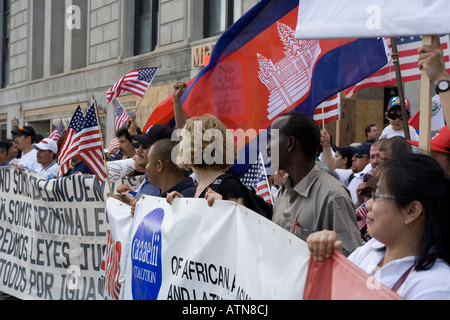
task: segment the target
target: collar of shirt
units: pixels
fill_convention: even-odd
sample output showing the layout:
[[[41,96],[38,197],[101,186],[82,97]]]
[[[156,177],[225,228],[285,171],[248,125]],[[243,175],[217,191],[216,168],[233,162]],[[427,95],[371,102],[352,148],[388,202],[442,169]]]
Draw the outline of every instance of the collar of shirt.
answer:
[[[9,162],[7,161],[3,162],[5,163],[0,164],[0,167],[5,167],[9,166]]]
[[[304,197],[308,197],[311,189],[314,183],[318,178],[321,172],[321,171],[318,165],[316,164],[310,172],[294,187],[292,187],[292,183],[290,178],[287,179],[284,185],[289,191],[292,190],[296,191],[299,194]]]
[[[53,161],[50,165],[45,168],[43,168],[43,171],[47,171],[49,169],[57,163],[56,160],[53,160]]]

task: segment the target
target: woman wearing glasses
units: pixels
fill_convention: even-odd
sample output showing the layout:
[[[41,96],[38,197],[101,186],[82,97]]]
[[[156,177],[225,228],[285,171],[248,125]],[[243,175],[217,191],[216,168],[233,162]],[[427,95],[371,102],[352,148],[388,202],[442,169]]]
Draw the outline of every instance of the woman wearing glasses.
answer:
[[[368,229],[372,239],[363,246],[355,250],[349,257],[352,262],[406,299],[450,299],[450,180],[441,167],[433,158],[420,154],[410,154],[395,160],[389,161],[382,165],[377,188],[366,205],[368,210],[367,221]],[[307,240],[308,246],[314,259],[320,261],[330,257],[334,248],[338,249],[341,243],[335,232],[325,230],[311,235]]]

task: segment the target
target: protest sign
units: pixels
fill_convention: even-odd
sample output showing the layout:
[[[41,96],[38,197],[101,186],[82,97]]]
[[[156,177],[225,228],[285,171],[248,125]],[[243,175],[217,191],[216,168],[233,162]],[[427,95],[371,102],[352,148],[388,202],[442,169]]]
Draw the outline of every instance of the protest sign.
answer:
[[[129,251],[125,277],[124,298],[132,300],[209,300],[218,299],[235,300],[258,299],[302,299],[309,259],[309,250],[303,241],[261,216],[240,205],[227,201],[215,201],[214,206],[209,208],[205,199],[176,199],[171,207],[164,198],[146,197],[138,202],[136,207],[134,223],[129,239]]]
[[[300,0],[296,33],[296,39],[325,39],[348,38],[375,38],[383,36],[395,37],[400,36],[428,35],[437,34],[450,34],[450,2],[443,0],[419,1],[398,0],[387,2],[383,0],[358,1],[348,0],[333,1],[324,6],[324,1],[310,0]]]
[[[121,297],[121,292],[125,278],[126,259],[129,251],[127,246],[127,242],[133,223],[133,219],[130,213],[131,207],[118,200],[112,198],[107,201],[106,205],[109,224],[106,251],[105,251],[99,275],[99,293],[98,298],[104,300],[119,300]]]
[[[106,245],[108,225],[105,205],[107,189],[105,185],[93,176],[74,175],[66,178],[47,180],[37,175],[12,168],[0,168],[0,291],[21,299],[30,300],[96,300],[98,288],[98,275]],[[139,184],[136,178],[117,180],[117,184],[126,182],[133,186]]]
[[[400,296],[382,284],[374,276],[370,276],[337,251],[334,251],[330,259],[321,262],[311,259],[308,269],[308,273],[304,295],[304,300],[403,300]]]

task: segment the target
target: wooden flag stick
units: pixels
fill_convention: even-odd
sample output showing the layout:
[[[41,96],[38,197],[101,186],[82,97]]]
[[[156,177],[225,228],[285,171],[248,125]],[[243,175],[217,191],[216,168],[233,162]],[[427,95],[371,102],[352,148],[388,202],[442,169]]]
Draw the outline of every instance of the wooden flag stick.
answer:
[[[427,154],[431,153],[430,152],[431,128],[432,102],[431,81],[427,74],[425,70],[422,70],[421,78],[420,101],[420,125],[419,146],[420,152]],[[432,35],[427,35],[422,37],[422,45],[432,45]]]
[[[403,127],[406,140],[410,140],[409,119],[408,113],[406,107],[405,97],[403,84],[400,65],[396,39],[395,37],[390,37],[391,43],[393,59],[393,63],[394,63],[397,82],[398,89],[401,108],[403,120]]]
[[[98,108],[97,103],[94,94],[93,97],[95,107],[95,111],[100,134],[101,146],[102,146],[101,151],[102,149],[102,154],[106,172],[107,184],[108,184],[110,193],[113,194],[112,187],[110,182],[108,168],[107,164],[106,157],[104,150],[103,136],[101,126],[100,119],[99,121]]]

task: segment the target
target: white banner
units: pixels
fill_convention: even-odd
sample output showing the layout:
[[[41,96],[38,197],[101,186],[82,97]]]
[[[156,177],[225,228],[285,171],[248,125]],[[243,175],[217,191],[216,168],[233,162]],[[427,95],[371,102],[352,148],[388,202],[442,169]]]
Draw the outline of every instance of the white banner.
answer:
[[[67,178],[47,180],[37,175],[11,168],[0,168],[0,291],[24,300],[96,300],[98,292],[98,277],[104,252],[106,247],[108,224],[105,205],[108,188],[105,183],[101,183],[93,176],[74,175]],[[118,184],[127,183],[132,186],[140,184],[139,178],[127,178],[116,181]],[[113,189],[118,185],[113,184]]]
[[[364,38],[369,38],[385,36],[394,37],[419,35],[450,34],[450,1],[446,0],[413,1],[405,0],[386,1],[382,0],[341,0],[331,1],[309,0],[300,0],[298,23],[295,35],[297,40],[304,39]]]
[[[109,226],[107,244],[99,276],[99,294],[98,298],[104,300],[120,300],[122,289],[124,283],[127,258],[129,250],[127,243],[133,223],[133,219],[131,215],[131,207],[111,197],[107,202],[107,211]]]
[[[258,299],[302,299],[310,255],[306,243],[270,221],[244,207],[228,201],[216,201],[213,207],[209,207],[204,199],[176,199],[172,207],[163,198],[146,197],[137,204],[132,228],[128,241],[128,250],[123,291],[124,300],[211,300],[218,299],[235,300]],[[108,203],[108,208],[119,205],[111,199]]]

